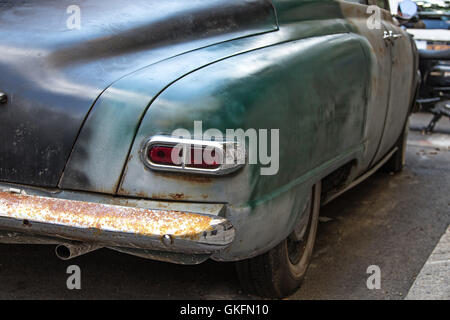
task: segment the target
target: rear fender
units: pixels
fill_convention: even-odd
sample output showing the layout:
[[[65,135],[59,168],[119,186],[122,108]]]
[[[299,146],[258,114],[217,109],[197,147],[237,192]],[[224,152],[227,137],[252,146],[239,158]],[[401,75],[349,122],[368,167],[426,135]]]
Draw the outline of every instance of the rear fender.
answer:
[[[162,92],[149,108],[137,133],[118,191],[118,195],[158,199],[228,203],[226,215],[236,229],[236,241],[215,260],[233,260],[245,258],[270,249],[290,233],[299,217],[313,184],[338,167],[354,159],[361,159],[363,153],[365,110],[370,74],[359,36],[348,34],[338,34],[293,41],[241,54],[207,66],[182,78]],[[229,129],[279,130],[279,160],[278,171],[273,175],[261,175],[262,164],[246,165],[243,169],[228,176],[216,177],[189,174],[157,172],[147,169],[139,158],[142,145],[150,136],[164,134],[169,135],[176,129],[186,129],[193,133],[195,121],[202,121],[203,131],[214,128],[224,133]]]

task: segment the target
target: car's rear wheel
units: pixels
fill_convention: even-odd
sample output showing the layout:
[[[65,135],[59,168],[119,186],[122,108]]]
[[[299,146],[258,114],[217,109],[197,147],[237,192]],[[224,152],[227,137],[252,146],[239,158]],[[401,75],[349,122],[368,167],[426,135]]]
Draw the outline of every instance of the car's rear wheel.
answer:
[[[293,293],[301,285],[310,262],[316,235],[320,206],[321,183],[317,183],[313,188],[309,202],[306,208],[307,220],[307,224],[304,223],[286,239],[282,241],[279,245],[262,255],[236,263],[236,269],[243,289],[249,293],[270,298],[283,298]]]

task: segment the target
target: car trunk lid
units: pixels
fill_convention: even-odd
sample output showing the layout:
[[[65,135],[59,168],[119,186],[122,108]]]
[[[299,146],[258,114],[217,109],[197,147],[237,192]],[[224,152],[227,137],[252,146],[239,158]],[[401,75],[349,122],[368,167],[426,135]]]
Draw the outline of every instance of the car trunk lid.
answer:
[[[189,0],[174,0],[166,1],[140,0],[131,2],[123,0],[85,0],[79,6],[55,0],[23,1],[8,0],[0,2],[0,91],[7,95],[7,102],[0,104],[0,181],[50,187],[56,187],[86,116],[100,94],[115,81],[141,68],[175,55],[219,42],[277,29],[275,14],[270,1],[262,0],[195,1]]]

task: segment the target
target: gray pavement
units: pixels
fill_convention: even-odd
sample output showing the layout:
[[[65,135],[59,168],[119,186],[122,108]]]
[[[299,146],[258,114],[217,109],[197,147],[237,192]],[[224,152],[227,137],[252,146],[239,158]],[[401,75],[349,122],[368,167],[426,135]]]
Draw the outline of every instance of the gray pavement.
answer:
[[[432,119],[433,115],[429,113],[416,113],[411,117],[410,122],[410,128],[415,131],[420,131],[429,124],[430,120]],[[436,125],[435,130],[435,132],[443,134],[450,134],[450,122],[448,118],[446,117],[442,117]]]
[[[445,132],[448,120],[443,118],[445,129],[432,136],[422,136],[419,132],[411,131],[407,155],[407,165],[403,172],[395,175],[379,172],[361,184],[322,208],[317,241],[312,262],[303,285],[290,299],[404,299],[410,290],[433,251],[450,223],[450,152],[448,146],[450,138]],[[103,249],[69,261],[59,261],[54,254],[54,246],[14,245],[0,245],[0,299],[53,299],[57,298],[68,299],[131,299],[135,298],[162,299],[244,299],[253,298],[242,293],[232,264],[208,262],[198,266],[181,266],[145,260]],[[82,274],[82,290],[68,290],[66,286],[66,268],[73,264],[80,266]],[[368,290],[366,283],[368,277],[367,268],[372,265],[380,266],[381,275],[381,289]],[[426,121],[426,115],[414,116],[413,124]]]
[[[425,264],[410,290],[406,298],[409,300],[450,300],[450,225],[447,230]]]
[[[407,152],[407,165],[402,173],[392,176],[382,173],[377,173],[357,187],[323,208],[321,215],[333,219],[329,222],[320,224],[316,251],[304,285],[291,299],[404,299],[417,276],[441,237],[450,223],[450,152],[441,148],[414,145],[424,137],[413,132]],[[381,289],[369,290],[365,284],[369,276],[366,272],[369,265],[379,266],[381,271]]]

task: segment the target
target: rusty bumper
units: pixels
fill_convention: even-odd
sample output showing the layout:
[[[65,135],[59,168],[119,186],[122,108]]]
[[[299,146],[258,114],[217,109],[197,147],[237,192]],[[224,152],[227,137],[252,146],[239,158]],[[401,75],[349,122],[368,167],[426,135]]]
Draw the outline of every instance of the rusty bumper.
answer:
[[[112,246],[177,252],[184,253],[212,253],[228,247],[234,239],[234,228],[227,220],[218,216],[175,210],[161,210],[122,206],[39,196],[20,193],[0,191],[0,230],[14,231],[38,237],[43,236],[61,239],[61,243],[68,240],[91,242],[110,247]]]

